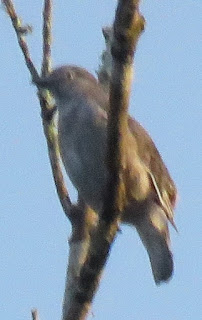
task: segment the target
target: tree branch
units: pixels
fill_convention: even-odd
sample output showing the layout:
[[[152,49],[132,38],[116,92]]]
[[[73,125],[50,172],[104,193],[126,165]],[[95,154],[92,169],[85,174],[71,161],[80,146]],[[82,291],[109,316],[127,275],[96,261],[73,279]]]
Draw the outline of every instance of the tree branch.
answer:
[[[2,0],[2,4],[3,4],[10,18],[15,31],[17,36],[18,42],[24,56],[27,67],[29,69],[30,73],[32,76],[32,78],[36,78],[38,77],[38,73],[32,61],[30,56],[29,51],[27,44],[25,40],[25,35],[26,37],[27,33],[31,31],[31,27],[22,25],[22,23],[21,19],[17,16],[12,0]]]
[[[51,29],[52,31],[52,0],[47,0],[49,1],[44,1],[43,20],[43,59],[41,71],[42,77],[44,77],[48,75],[50,73],[51,69],[51,50],[52,34]]]
[[[63,317],[63,320],[81,320],[85,319],[90,308],[92,301],[97,289],[103,268],[109,255],[110,249],[116,235],[120,218],[121,211],[125,201],[123,194],[119,171],[122,164],[123,145],[120,137],[127,124],[128,118],[128,107],[132,75],[132,66],[134,53],[138,39],[144,27],[144,21],[138,10],[139,1],[125,0],[119,0],[114,25],[114,38],[112,44],[113,67],[110,94],[110,106],[108,128],[108,148],[107,159],[109,171],[109,181],[104,206],[103,213],[98,225],[97,229],[92,236],[90,246],[85,263],[83,265],[73,293],[69,302],[69,308],[66,309],[66,313]]]
[[[48,91],[43,92],[39,91],[39,97],[42,113],[43,127],[45,136],[46,136],[48,148],[48,152],[54,179],[58,195],[59,198],[64,211],[67,217],[71,220],[71,209],[72,205],[64,180],[61,167],[59,150],[58,143],[57,131],[55,127],[54,118],[53,116],[54,112],[54,106],[52,106],[52,99],[50,96]],[[42,72],[42,76],[46,76],[50,72],[51,66],[51,45],[52,13],[52,0],[44,0],[43,21],[43,53]]]
[[[33,320],[40,320],[39,317],[38,310],[37,309],[33,309],[32,311],[31,309],[32,319]]]
[[[41,106],[43,122],[44,132],[47,140],[48,150],[51,166],[55,183],[59,198],[65,213],[68,217],[70,216],[71,202],[65,185],[61,168],[58,147],[57,136],[55,128],[53,121],[53,107],[51,104],[51,96],[47,93],[42,93],[40,90],[39,94],[40,106]],[[9,16],[11,20],[17,36],[18,42],[23,53],[25,60],[27,66],[33,79],[38,78],[39,75],[32,61],[27,44],[25,38],[27,32],[25,32],[26,28],[22,24],[21,19],[17,16],[12,0],[2,0],[3,5],[4,5]],[[51,16],[52,0],[45,0],[44,5],[44,11],[43,16],[44,16],[43,39],[43,63],[42,70],[43,74],[49,73],[50,67],[50,55],[51,33]]]
[[[123,165],[124,168],[124,152],[125,142],[124,137],[128,129],[128,109],[129,103],[133,69],[133,61],[135,49],[140,35],[144,29],[144,19],[139,13],[139,1],[135,0],[127,0],[123,1],[119,1],[116,13],[116,17],[113,27],[113,38],[111,50],[113,60],[110,90],[110,108],[108,114],[108,140],[107,161],[109,172],[109,184],[106,196],[102,219],[108,224],[113,223],[117,216],[117,212],[121,212],[125,204],[126,199],[124,199],[125,195],[124,186],[122,182],[123,177],[120,174],[120,170]]]

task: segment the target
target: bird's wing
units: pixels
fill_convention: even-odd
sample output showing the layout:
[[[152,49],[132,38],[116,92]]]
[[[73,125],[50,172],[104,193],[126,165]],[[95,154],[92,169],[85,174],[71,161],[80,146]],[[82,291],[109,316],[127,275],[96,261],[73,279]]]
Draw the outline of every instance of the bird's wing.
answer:
[[[165,213],[168,219],[176,231],[178,231],[173,218],[174,218],[174,212],[170,203],[167,192],[165,192],[162,194],[158,186],[155,178],[151,171],[148,169],[147,171],[149,175],[153,186],[155,190],[159,201],[161,206]]]

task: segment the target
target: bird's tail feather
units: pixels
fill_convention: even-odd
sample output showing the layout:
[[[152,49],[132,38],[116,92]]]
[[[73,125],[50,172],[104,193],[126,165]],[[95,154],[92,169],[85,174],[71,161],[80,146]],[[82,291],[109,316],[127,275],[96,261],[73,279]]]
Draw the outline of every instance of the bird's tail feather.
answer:
[[[135,222],[135,226],[144,245],[148,253],[151,264],[153,274],[156,284],[160,284],[161,282],[168,281],[172,275],[173,271],[173,261],[172,252],[170,251],[169,244],[170,243],[169,232],[167,222],[167,218],[164,212],[161,207],[157,203],[153,203],[151,207]]]

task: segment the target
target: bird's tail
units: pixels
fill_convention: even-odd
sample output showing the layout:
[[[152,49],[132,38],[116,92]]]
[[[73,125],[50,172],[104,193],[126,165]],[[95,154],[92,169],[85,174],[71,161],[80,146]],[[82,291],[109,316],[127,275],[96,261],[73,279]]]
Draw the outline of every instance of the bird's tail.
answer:
[[[122,222],[131,225],[135,226],[140,237],[148,253],[155,282],[157,284],[168,281],[172,275],[173,271],[173,260],[172,253],[170,249],[170,240],[168,226],[168,219],[162,207],[152,198],[148,198],[147,200],[142,202],[138,202],[134,201],[128,209],[123,214],[122,218]]]
[[[173,271],[173,260],[172,253],[169,248],[170,240],[168,226],[167,222],[167,218],[162,208],[156,203],[152,203],[152,205],[148,208],[147,212],[144,212],[139,219],[135,222],[135,226],[144,245],[148,253],[154,278],[156,284],[160,284],[161,282],[168,281],[172,275]]]

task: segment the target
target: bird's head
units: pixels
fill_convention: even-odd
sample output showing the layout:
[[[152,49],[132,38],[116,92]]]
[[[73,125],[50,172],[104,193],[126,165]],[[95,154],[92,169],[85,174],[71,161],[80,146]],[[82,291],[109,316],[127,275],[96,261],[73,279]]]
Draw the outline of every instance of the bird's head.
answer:
[[[42,88],[50,90],[53,94],[55,98],[59,98],[60,99],[64,98],[66,99],[71,96],[82,92],[86,92],[86,88],[94,86],[97,86],[97,81],[95,77],[83,68],[75,66],[68,65],[62,66],[55,69],[46,77],[35,79],[33,81],[38,87],[42,89]]]

